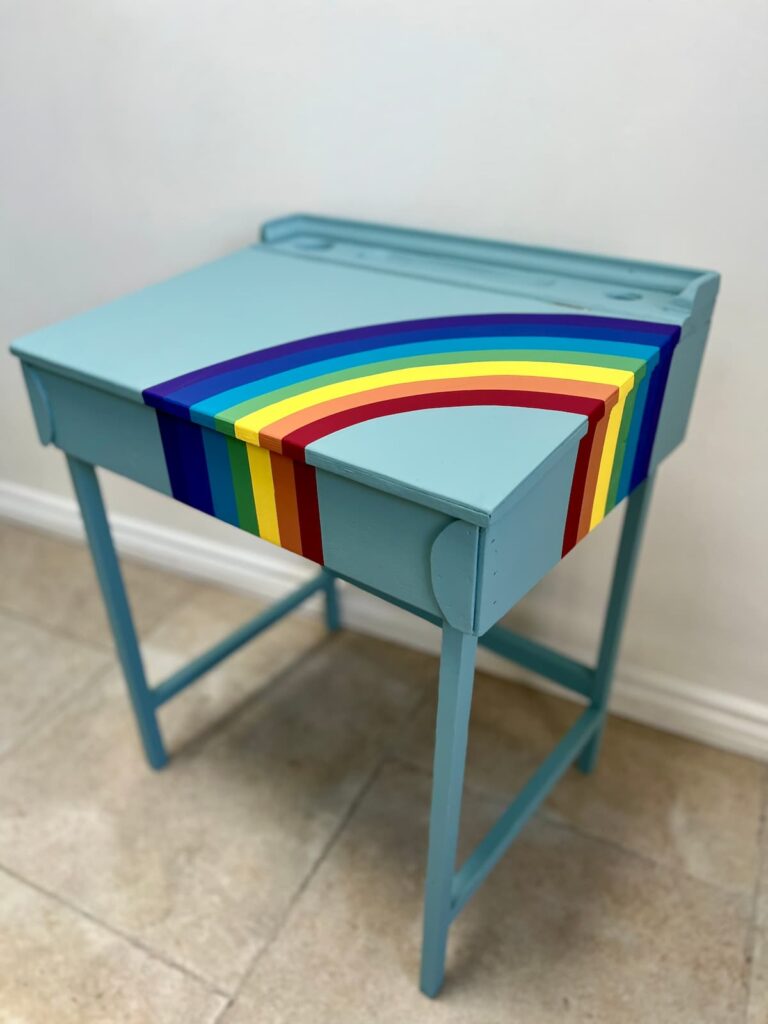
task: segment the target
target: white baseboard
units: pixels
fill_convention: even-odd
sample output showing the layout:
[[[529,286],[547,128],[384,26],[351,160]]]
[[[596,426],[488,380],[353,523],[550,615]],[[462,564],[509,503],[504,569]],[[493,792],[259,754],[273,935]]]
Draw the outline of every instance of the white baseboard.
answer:
[[[610,702],[613,713],[737,753],[768,761],[768,705],[717,691],[690,680],[663,675],[622,660]],[[273,546],[257,542],[249,552],[239,546],[223,544],[182,531],[165,528],[140,519],[117,514],[110,516],[116,543],[122,553],[189,576],[242,590],[266,599],[278,598],[302,581],[311,571]],[[438,629],[390,605],[350,586],[343,594],[344,622],[356,630],[436,653],[439,647]],[[8,481],[0,481],[0,517],[71,538],[83,538],[82,525],[75,501]],[[482,650],[479,665],[502,675],[529,678],[536,685],[546,686],[505,660]],[[565,632],[578,637],[576,624]],[[570,654],[589,656],[571,647]]]

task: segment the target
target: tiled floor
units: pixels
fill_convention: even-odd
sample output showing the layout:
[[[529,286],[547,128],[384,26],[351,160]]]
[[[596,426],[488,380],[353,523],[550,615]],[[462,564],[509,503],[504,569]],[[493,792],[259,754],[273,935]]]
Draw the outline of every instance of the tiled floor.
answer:
[[[163,725],[175,759],[162,774],[144,767],[84,549],[13,526],[0,525],[0,619],[2,715],[0,719],[0,1024],[171,1024],[347,1024],[459,1021],[468,1024],[635,1024],[766,1024],[768,1020],[768,767],[621,721],[611,720],[599,772],[590,780],[571,772],[453,928],[446,989],[433,1003],[416,989],[436,669],[434,659],[348,633],[328,639],[312,617],[286,619],[163,710]],[[463,831],[468,848],[573,715],[574,706],[481,674],[477,680]],[[164,674],[255,610],[247,599],[135,565],[127,572],[152,675]]]

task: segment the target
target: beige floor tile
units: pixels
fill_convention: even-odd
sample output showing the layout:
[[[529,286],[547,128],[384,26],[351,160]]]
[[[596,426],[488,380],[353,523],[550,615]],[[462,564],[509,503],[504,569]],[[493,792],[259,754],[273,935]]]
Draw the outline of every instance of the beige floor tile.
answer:
[[[766,784],[764,792],[766,801],[763,811],[761,866],[756,893],[755,908],[755,929],[753,939],[749,1010],[747,1024],[766,1024],[768,1020],[768,765],[764,768]]]
[[[749,1007],[747,1017],[747,1024],[765,1024],[768,1020],[768,926],[757,928],[754,940],[754,946],[752,956],[752,971],[750,983],[750,990]]]
[[[53,715],[81,687],[85,685],[99,672],[107,669],[111,661],[107,654],[67,638],[52,635],[32,624],[0,613],[0,649],[2,653],[2,667],[0,671],[0,757],[20,741],[28,732]]]
[[[768,764],[763,767],[763,800],[761,836],[760,866],[757,889],[756,912],[759,923],[768,930]]]
[[[759,763],[613,717],[608,724],[601,759],[595,773],[587,778],[573,768],[554,791],[546,811],[592,834],[716,884],[743,892],[752,891],[757,867],[762,768]],[[578,715],[578,705],[480,673],[476,684],[467,772],[467,784],[510,797]],[[435,707],[426,706],[403,743],[403,754],[426,767],[430,765]]]
[[[56,722],[14,752],[11,764],[0,765],[0,863],[140,940],[154,950],[229,990],[279,923],[296,892],[378,760],[381,749],[421,698],[423,682],[434,667],[430,659],[350,635],[340,635],[317,648],[275,683],[255,669],[248,685],[263,690],[214,732],[185,749],[166,771],[155,775],[143,766],[120,682],[115,676],[70,703]],[[183,729],[202,728],[189,719]]]
[[[183,1024],[211,1024],[225,1001],[192,977],[162,963],[107,930],[57,902],[0,872],[0,906],[2,910],[2,938],[0,942],[0,1024]]]
[[[68,541],[9,523],[0,523],[0,609],[24,616],[38,624],[80,640],[111,649],[112,643],[90,559],[84,544]],[[165,614],[189,593],[194,584],[181,577],[126,560],[123,564],[125,578],[139,634],[154,628]]]
[[[326,630],[319,616],[295,614],[288,616],[251,641],[160,710],[161,725],[170,750],[178,751],[180,746],[201,733],[205,735],[210,728],[275,678],[286,667],[297,662],[326,637]],[[145,644],[145,658],[148,675],[154,684],[258,613],[263,604],[248,596],[230,592],[214,586],[194,585],[189,596],[150,633]]]
[[[281,933],[258,961],[235,1006],[225,1013],[222,1024],[339,1024],[450,1021],[466,1024],[553,1024],[568,1021],[598,1024],[728,1024],[742,1020],[745,1010],[745,940],[749,910],[748,901],[553,822],[534,820],[453,926],[447,983],[439,1000],[427,1001],[417,990],[422,886],[429,782],[422,772],[398,764],[384,769],[295,906]],[[476,838],[500,808],[499,801],[475,798],[465,814],[469,833]]]

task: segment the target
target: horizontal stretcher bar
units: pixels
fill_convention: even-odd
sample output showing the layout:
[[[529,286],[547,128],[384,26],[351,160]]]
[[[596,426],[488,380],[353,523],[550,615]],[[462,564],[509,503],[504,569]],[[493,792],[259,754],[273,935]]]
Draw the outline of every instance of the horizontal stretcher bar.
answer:
[[[156,708],[161,706],[231,654],[279,620],[317,592],[326,589],[335,578],[339,578],[425,619],[438,626],[443,625],[438,618],[371,588],[365,587],[348,577],[324,569],[304,584],[249,620],[202,654],[192,660],[153,688],[150,693],[152,705]]]
[[[601,723],[602,715],[599,709],[587,708],[541,765],[454,876],[452,888],[451,919],[455,917],[478,888],[564,773],[577,757]]]
[[[151,691],[153,706],[159,707],[250,640],[275,623],[317,592],[327,588],[329,580],[338,577],[438,626],[442,626],[441,620],[436,616],[326,569],[286,596],[245,623],[219,642],[168,677]],[[548,647],[500,626],[495,626],[479,638],[480,645],[583,696],[591,696],[594,677],[593,669]]]
[[[151,690],[154,707],[159,707],[254,637],[271,626],[317,592],[326,588],[331,577],[322,571],[300,587],[272,605],[239,627],[215,645],[188,663]]]
[[[590,697],[593,691],[595,674],[592,668],[553,649],[499,626],[494,626],[479,638],[479,643],[493,652],[543,676],[558,684],[586,697]]]

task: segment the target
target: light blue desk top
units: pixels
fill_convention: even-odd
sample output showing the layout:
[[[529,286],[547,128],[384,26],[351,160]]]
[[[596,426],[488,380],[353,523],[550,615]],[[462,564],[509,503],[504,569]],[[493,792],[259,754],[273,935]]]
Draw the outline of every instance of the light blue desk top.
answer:
[[[701,282],[712,276],[697,271],[570,254],[308,217],[290,217],[267,225],[260,244],[21,338],[12,347],[25,363],[86,384],[103,392],[141,403],[144,389],[207,365],[313,335],[390,322],[465,315],[578,313],[681,326],[693,312]],[[311,464],[415,500],[422,493],[430,504],[479,523],[500,512],[587,431],[586,416],[574,412],[489,406],[413,410],[352,425],[315,440],[306,448]]]
[[[30,334],[14,342],[12,350],[25,359],[137,401],[146,387],[212,363],[303,337],[371,324],[441,315],[508,312],[557,312],[556,304],[398,275],[325,262],[265,245],[247,249]]]

